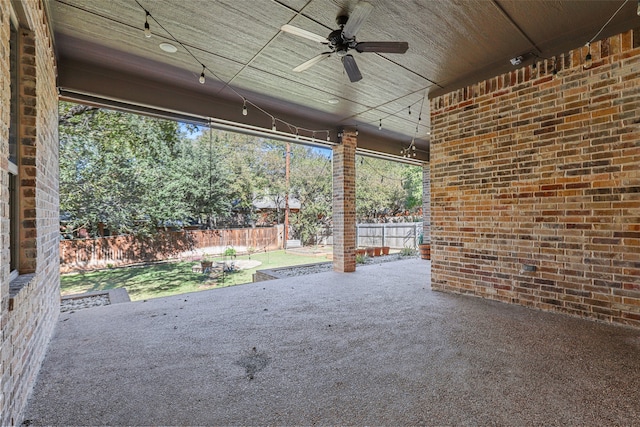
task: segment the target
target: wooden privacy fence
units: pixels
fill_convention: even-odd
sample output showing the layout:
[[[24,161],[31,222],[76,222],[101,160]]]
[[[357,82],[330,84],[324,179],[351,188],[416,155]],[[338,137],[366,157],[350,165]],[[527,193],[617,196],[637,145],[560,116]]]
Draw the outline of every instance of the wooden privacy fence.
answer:
[[[422,233],[423,227],[423,222],[414,222],[410,223],[383,223],[379,224],[375,223],[369,224],[362,223],[357,225],[357,247],[382,246],[386,246],[396,249],[401,249],[407,247],[412,248],[416,248],[418,243],[418,236]]]
[[[222,254],[226,248],[233,247],[239,254],[250,250],[261,251],[281,249],[283,236],[281,225],[273,227],[237,229],[199,230],[164,232],[149,237],[123,236],[116,236],[92,239],[64,240],[60,241],[60,269],[62,273],[79,270],[89,270],[113,266],[118,266],[180,258],[199,257],[205,254]]]
[[[363,223],[357,224],[356,232],[357,244],[358,247],[379,246],[388,246],[395,249],[401,249],[407,247],[417,249],[418,237],[423,231],[423,222],[409,222],[407,223]],[[332,245],[333,241],[332,228],[325,228],[316,235],[316,243],[321,244]]]

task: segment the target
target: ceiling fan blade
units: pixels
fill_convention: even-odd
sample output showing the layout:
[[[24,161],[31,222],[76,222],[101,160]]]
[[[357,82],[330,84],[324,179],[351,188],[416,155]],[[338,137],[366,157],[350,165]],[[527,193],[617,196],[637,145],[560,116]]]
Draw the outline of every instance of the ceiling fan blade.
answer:
[[[281,27],[281,31],[308,39],[316,42],[323,43],[327,43],[326,37],[321,36],[294,26],[286,24]]]
[[[351,82],[356,82],[362,79],[362,76],[354,58],[352,55],[347,55],[342,58],[343,66]]]
[[[373,9],[373,6],[369,3],[365,1],[360,1],[356,6],[353,11],[349,16],[348,20],[343,29],[342,33],[344,40],[349,40],[353,39],[358,31]]]
[[[359,52],[366,52],[389,53],[397,53],[401,54],[405,53],[408,49],[408,42],[361,42],[356,44],[355,49]]]
[[[320,54],[301,64],[293,69],[294,72],[301,72],[309,68],[327,58],[333,53],[331,52],[325,52]]]

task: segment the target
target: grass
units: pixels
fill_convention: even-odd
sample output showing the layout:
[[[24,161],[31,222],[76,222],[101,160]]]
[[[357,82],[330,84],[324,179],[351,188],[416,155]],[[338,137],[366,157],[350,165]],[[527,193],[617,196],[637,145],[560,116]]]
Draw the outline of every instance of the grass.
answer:
[[[253,273],[257,270],[312,263],[327,262],[327,257],[315,257],[287,254],[282,250],[278,251],[252,254],[250,259],[260,261],[261,265],[253,268],[225,274],[224,282],[219,278],[212,278],[205,274],[192,271],[192,267],[200,262],[180,262],[121,268],[82,273],[65,274],[61,276],[61,294],[66,295],[124,287],[132,300],[141,300],[240,284],[251,282]],[[249,255],[237,256],[236,260],[249,259]],[[223,261],[222,257],[212,258],[217,261]]]

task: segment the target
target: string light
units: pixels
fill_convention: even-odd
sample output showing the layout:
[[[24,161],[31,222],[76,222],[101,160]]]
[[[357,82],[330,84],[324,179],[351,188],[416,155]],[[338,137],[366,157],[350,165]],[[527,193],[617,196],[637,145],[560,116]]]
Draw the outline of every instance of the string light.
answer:
[[[215,72],[208,68],[197,58],[189,47],[179,40],[152,15],[147,9],[143,7],[139,0],[134,0],[137,5],[145,12],[145,16],[144,33],[146,37],[151,37],[151,33],[149,20],[153,20],[173,41],[179,45],[196,61],[203,67],[198,80],[202,84],[206,82],[205,71],[208,70],[211,75],[220,81],[225,82]],[[326,136],[327,142],[331,142],[331,135],[329,130],[316,130],[300,128],[280,119],[278,119],[267,111],[253,103],[251,103],[252,106],[272,119],[272,131],[277,131],[276,120],[278,120],[289,127],[290,133],[295,129],[297,139],[301,130],[303,131],[315,134],[318,133],[326,132]],[[242,115],[248,116],[247,102],[251,102],[232,86],[226,85],[232,92],[243,100],[243,104]]]
[[[149,12],[145,10],[146,15],[145,15],[144,34],[146,38],[150,38],[152,34],[150,28],[150,26],[148,22],[148,18],[150,15],[150,13]]]
[[[586,56],[585,55],[585,60],[584,69],[589,69],[593,65],[591,52],[590,51],[590,43],[587,43],[586,45],[588,49],[588,52]]]
[[[379,124],[379,130],[382,130],[382,119],[380,119]]]
[[[355,129],[355,136],[358,136],[359,134],[358,130],[358,126],[356,124]]]
[[[202,65],[202,71],[199,78],[199,82],[200,84],[204,84],[206,80],[205,77],[205,72],[206,66],[205,68],[204,64],[200,64]]]

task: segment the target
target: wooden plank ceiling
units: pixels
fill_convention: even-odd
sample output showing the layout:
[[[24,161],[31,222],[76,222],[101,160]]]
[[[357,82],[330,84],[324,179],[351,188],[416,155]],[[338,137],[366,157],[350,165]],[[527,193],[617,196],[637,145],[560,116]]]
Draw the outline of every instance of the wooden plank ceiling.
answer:
[[[192,115],[217,118],[271,130],[272,116],[278,118],[278,131],[311,136],[311,130],[331,129],[334,141],[336,129],[358,127],[360,147],[396,156],[416,138],[418,160],[428,159],[429,119],[427,96],[444,92],[513,69],[508,59],[531,51],[543,59],[586,44],[625,1],[424,0],[402,1],[368,0],[374,8],[357,35],[358,41],[407,41],[410,47],[406,54],[353,53],[364,79],[351,84],[336,55],[301,73],[292,72],[293,68],[327,49],[321,44],[280,31],[282,25],[289,24],[325,37],[337,27],[336,16],[353,10],[358,1],[352,0],[48,0],[58,58],[59,84],[64,93],[79,93]],[[628,0],[598,38],[640,26],[636,0]],[[151,38],[144,37],[145,8],[150,14]],[[169,54],[159,48],[160,43],[171,43],[179,49]],[[207,66],[205,85],[197,83],[203,65]],[[242,116],[243,97],[249,101],[249,114]],[[417,120],[422,105],[422,120]],[[320,131],[312,136],[325,137]]]

